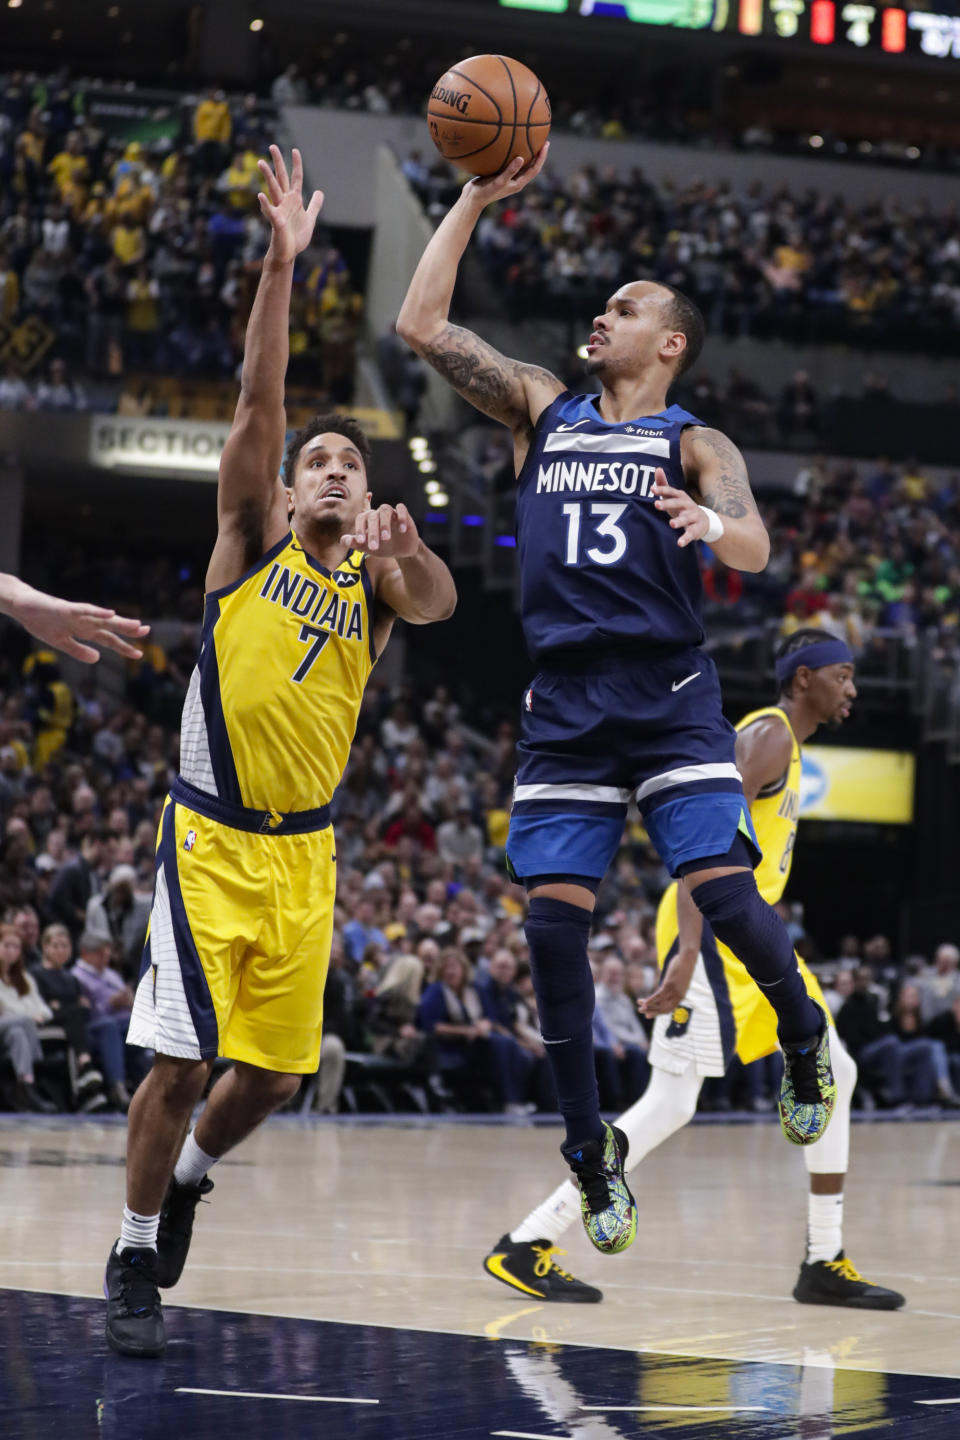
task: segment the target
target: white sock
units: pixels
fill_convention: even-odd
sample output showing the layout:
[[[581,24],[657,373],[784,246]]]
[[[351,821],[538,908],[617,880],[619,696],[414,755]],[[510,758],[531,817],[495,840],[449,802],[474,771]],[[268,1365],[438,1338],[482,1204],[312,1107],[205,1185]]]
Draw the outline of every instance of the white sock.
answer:
[[[683,1075],[676,1075],[653,1066],[649,1084],[640,1099],[614,1122],[627,1136],[629,1144],[627,1163],[628,1173],[655,1148],[686,1124],[693,1116],[702,1082],[691,1065]],[[522,1243],[544,1238],[556,1242],[580,1216],[580,1195],[574,1183],[569,1180],[559,1186],[547,1200],[533,1210],[516,1230],[509,1233],[513,1243]]]
[[[123,1214],[120,1237],[117,1246],[118,1253],[122,1253],[128,1249],[157,1249],[157,1237],[160,1214],[148,1216],[141,1215],[131,1211],[125,1204]]]
[[[833,1261],[842,1249],[843,1195],[819,1195],[811,1193],[808,1199],[808,1229],[807,1262],[812,1263],[820,1261]]]
[[[178,1184],[184,1185],[191,1184],[196,1185],[204,1178],[208,1171],[217,1161],[218,1157],[209,1156],[196,1142],[193,1130],[186,1137],[174,1171],[174,1177]]]

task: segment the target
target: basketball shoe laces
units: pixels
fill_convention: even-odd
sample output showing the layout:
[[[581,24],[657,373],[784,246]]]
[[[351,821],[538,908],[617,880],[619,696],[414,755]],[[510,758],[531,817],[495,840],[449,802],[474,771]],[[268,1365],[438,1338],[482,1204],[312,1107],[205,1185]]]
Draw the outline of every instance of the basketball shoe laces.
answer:
[[[875,1282],[868,1281],[858,1271],[853,1263],[848,1257],[844,1256],[842,1259],[826,1262],[826,1268],[836,1273],[842,1278],[852,1282],[856,1282],[873,1286]]]
[[[818,1105],[823,1103],[818,1081],[818,1060],[820,1037],[804,1052],[794,1050],[790,1051],[790,1076],[797,1101],[805,1105]]]
[[[567,1254],[568,1252],[554,1245],[548,1246],[533,1245],[533,1249],[538,1258],[534,1268],[534,1274],[539,1278],[544,1278],[552,1268],[565,1280],[571,1281],[575,1278],[556,1263],[554,1257]]]
[[[146,1271],[145,1261],[139,1255],[133,1254],[124,1263],[120,1277],[120,1295],[127,1312],[138,1317],[158,1312],[159,1300],[155,1280]]]
[[[576,1175],[590,1211],[595,1214],[606,1210],[610,1203],[609,1189],[602,1168],[602,1149],[598,1162],[578,1161],[568,1156],[568,1163]]]

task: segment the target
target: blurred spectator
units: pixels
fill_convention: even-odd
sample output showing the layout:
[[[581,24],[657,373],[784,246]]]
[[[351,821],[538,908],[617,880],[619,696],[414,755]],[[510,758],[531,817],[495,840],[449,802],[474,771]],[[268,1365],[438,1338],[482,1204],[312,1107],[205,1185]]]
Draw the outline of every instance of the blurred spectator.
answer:
[[[79,958],[72,969],[90,1005],[91,1013],[90,1037],[106,1082],[108,1096],[115,1108],[125,1113],[130,1104],[125,1057],[125,1038],[135,994],[129,984],[110,964],[110,943],[98,932],[83,932],[79,944]],[[142,1075],[150,1063],[143,1052],[131,1048],[130,1056]]]
[[[933,965],[921,971],[916,980],[916,986],[919,992],[922,1023],[928,1025],[939,1016],[952,1010],[955,1002],[960,996],[960,950],[955,944],[943,943],[938,946],[933,958]]]
[[[483,835],[479,827],[472,821],[471,806],[464,804],[458,807],[455,817],[441,824],[436,831],[436,843],[438,854],[442,860],[459,867],[471,860],[479,861],[483,855],[484,846]]]
[[[138,971],[152,905],[152,892],[144,893],[138,889],[137,871],[132,864],[121,863],[113,867],[101,892],[92,896],[86,905],[85,928],[88,934],[95,934],[110,944],[113,957],[124,974],[135,975]]]
[[[43,931],[41,959],[31,971],[43,1000],[50,1009],[53,1022],[64,1030],[69,1044],[75,1055],[76,1069],[72,1077],[74,1101],[80,1113],[93,1113],[105,1108],[107,1102],[103,1092],[103,1075],[94,1067],[91,1051],[90,1026],[102,1023],[91,1021],[91,1007],[75,975],[66,968],[72,956],[72,945],[69,932],[64,925],[52,924]]]
[[[36,1086],[34,1068],[43,1056],[37,1027],[50,1021],[52,1013],[41,997],[34,980],[24,969],[20,936],[12,925],[1,925],[0,930],[0,1047],[13,1068],[16,1076],[15,1109],[52,1114],[56,1107],[40,1093]]]
[[[637,1013],[635,1001],[626,992],[626,969],[619,956],[610,956],[601,963],[599,982],[596,987],[596,1008],[602,1024],[604,1049],[611,1053],[616,1066],[606,1065],[607,1104],[615,1110],[633,1103],[643,1091],[649,1077],[649,1067],[646,1056],[648,1045],[647,1035]]]
[[[86,410],[86,396],[82,386],[68,378],[65,364],[62,359],[56,358],[50,362],[48,380],[41,380],[36,389],[36,408],[42,410]]]
[[[79,940],[86,922],[87,905],[100,881],[98,871],[103,852],[103,841],[99,834],[91,832],[82,836],[78,853],[74,859],[63,866],[55,878],[48,897],[48,905],[51,915],[64,924],[70,933],[74,944]]]

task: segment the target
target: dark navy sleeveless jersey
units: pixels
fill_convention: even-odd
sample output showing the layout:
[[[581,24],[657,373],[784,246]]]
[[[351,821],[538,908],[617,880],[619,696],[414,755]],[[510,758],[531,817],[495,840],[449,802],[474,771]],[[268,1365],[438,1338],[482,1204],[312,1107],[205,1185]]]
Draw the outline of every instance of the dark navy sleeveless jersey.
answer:
[[[540,417],[517,486],[517,534],[520,556],[522,625],[530,654],[537,662],[556,651],[589,653],[621,646],[688,647],[702,644],[702,585],[695,545],[678,548],[678,532],[670,527],[668,514],[654,507],[653,487],[657,466],[663,469],[670,485],[684,489],[679,440],[684,429],[704,423],[675,404],[656,415],[618,424],[604,422],[597,408],[598,396],[576,396],[564,391]]]

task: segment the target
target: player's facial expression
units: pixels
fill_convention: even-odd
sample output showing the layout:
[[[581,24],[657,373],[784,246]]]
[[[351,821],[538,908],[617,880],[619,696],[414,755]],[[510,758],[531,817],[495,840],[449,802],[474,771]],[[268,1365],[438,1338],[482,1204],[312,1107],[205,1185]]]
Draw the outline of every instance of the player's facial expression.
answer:
[[[838,727],[848,718],[852,704],[857,695],[854,679],[854,667],[847,662],[817,668],[810,672],[809,694],[816,707],[820,723]]]
[[[342,524],[346,529],[370,501],[363,458],[355,446],[344,436],[330,431],[309,440],[298,457],[292,494],[294,504],[293,517],[302,522],[309,520],[321,524]]]
[[[594,328],[587,345],[586,372],[601,375],[641,370],[656,360],[665,347],[677,346],[677,332],[672,331],[667,321],[666,303],[670,294],[662,287],[650,282],[634,282],[623,286],[609,299],[603,312],[594,318]]]

